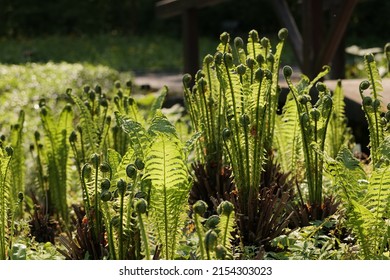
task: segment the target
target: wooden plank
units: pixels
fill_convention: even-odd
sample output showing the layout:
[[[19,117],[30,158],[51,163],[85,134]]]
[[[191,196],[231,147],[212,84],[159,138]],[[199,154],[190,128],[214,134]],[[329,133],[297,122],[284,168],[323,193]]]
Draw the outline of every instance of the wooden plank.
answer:
[[[156,16],[162,18],[167,18],[180,15],[186,10],[192,8],[198,8],[198,9],[210,6],[213,6],[223,2],[229,1],[231,0],[161,0],[156,3]]]

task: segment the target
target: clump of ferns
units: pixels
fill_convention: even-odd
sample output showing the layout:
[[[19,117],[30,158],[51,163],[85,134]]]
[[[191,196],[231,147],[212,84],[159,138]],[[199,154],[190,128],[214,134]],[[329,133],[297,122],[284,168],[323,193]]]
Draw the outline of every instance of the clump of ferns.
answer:
[[[317,82],[331,70],[328,66],[324,67],[324,71],[318,74],[314,80],[310,81],[307,77],[303,76],[299,84],[296,86],[291,82],[292,68],[286,65],[283,69],[283,73],[296,105],[296,113],[299,123],[299,127],[297,131],[301,133],[300,140],[304,158],[305,174],[304,182],[307,187],[307,202],[304,196],[299,181],[297,185],[300,198],[300,205],[301,209],[298,212],[301,220],[299,224],[306,224],[310,221],[323,219],[323,217],[330,215],[337,209],[337,203],[323,198],[324,194],[323,190],[324,180],[323,175],[324,159],[323,155],[326,148],[327,129],[332,115],[333,105],[333,101],[331,93],[324,83]],[[318,99],[315,104],[312,104],[309,92],[314,85],[318,92]]]
[[[109,256],[108,251],[105,245],[97,242],[91,229],[92,226],[90,220],[86,217],[85,208],[82,206],[76,205],[72,205],[73,211],[75,215],[71,217],[72,222],[75,228],[73,233],[69,231],[64,234],[58,235],[58,241],[63,247],[57,246],[57,251],[61,254],[68,260],[84,260],[89,259],[96,260],[107,259]]]
[[[73,239],[69,233],[67,238],[62,238],[61,242],[68,249],[67,258],[73,254],[70,249],[86,253],[87,251],[89,257],[95,259],[105,258],[114,259],[142,259],[141,252],[140,238],[138,229],[135,225],[135,212],[132,203],[137,195],[143,195],[135,190],[141,175],[139,170],[143,170],[143,165],[142,161],[138,160],[133,164],[124,165],[129,159],[121,160],[117,153],[113,150],[109,150],[108,154],[109,162],[101,162],[101,158],[96,154],[92,155],[90,161],[83,166],[82,171],[82,184],[84,196],[84,206],[83,217],[78,217],[76,225],[76,237]],[[127,173],[127,181],[119,177],[126,177]]]
[[[209,55],[205,57],[202,68],[195,77],[195,86],[190,90],[190,75],[185,75],[183,79],[186,103],[192,122],[195,131],[201,131],[202,135],[197,148],[197,157],[200,164],[194,165],[195,168],[205,168],[200,172],[195,170],[195,174],[202,176],[206,175],[207,180],[197,177],[195,186],[199,189],[198,184],[206,190],[199,193],[205,196],[197,198],[208,201],[211,196],[220,197],[226,199],[230,197],[235,205],[240,232],[243,236],[244,243],[252,244],[268,237],[255,235],[260,232],[255,228],[266,227],[263,223],[272,222],[257,219],[264,209],[258,207],[266,207],[258,202],[262,200],[262,179],[263,169],[273,151],[274,132],[278,102],[280,91],[278,85],[278,74],[281,55],[287,32],[285,28],[279,32],[279,42],[273,54],[269,39],[265,38],[260,39],[257,32],[253,30],[249,33],[248,42],[245,48],[242,38],[235,38],[233,48],[230,44],[230,37],[228,33],[224,33],[220,36],[221,41],[214,56]],[[279,207],[287,201],[275,198],[275,202],[271,203],[272,207]],[[220,175],[229,174],[231,169],[236,189],[232,189],[231,179]],[[279,221],[279,226],[285,226],[285,222]],[[208,202],[208,207],[214,205]],[[289,216],[280,215],[285,218]],[[192,201],[196,200],[195,196]]]
[[[365,69],[369,79],[361,82],[359,89],[362,99],[362,107],[368,123],[370,140],[370,163],[364,164],[354,157],[349,149],[343,148],[335,159],[327,158],[327,170],[332,175],[340,197],[346,210],[347,218],[346,223],[352,231],[359,247],[359,258],[366,259],[388,259],[390,243],[390,211],[389,207],[390,195],[390,153],[389,149],[390,137],[389,132],[390,106],[384,108],[381,94],[383,89],[380,75],[372,54],[367,54],[364,58]],[[367,95],[363,93],[369,91]]]
[[[34,136],[34,144],[30,146],[30,150],[35,158],[39,191],[43,198],[43,203],[47,210],[48,215],[57,215],[57,219],[62,221],[65,227],[68,223],[69,219],[68,212],[67,197],[68,183],[68,174],[70,167],[69,155],[70,149],[70,145],[68,139],[73,128],[73,110],[70,104],[65,105],[60,113],[57,117],[46,104],[45,100],[41,99],[39,103],[40,109],[40,116],[43,129],[43,134],[36,130]]]

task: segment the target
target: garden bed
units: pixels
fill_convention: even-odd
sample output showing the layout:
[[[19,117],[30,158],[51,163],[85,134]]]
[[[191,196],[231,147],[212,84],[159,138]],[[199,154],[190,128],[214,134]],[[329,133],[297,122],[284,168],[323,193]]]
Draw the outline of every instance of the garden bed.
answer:
[[[328,259],[389,259],[389,203],[390,197],[389,108],[382,96],[384,90],[374,56],[369,53],[363,58],[367,76],[356,88],[361,98],[361,109],[368,122],[370,145],[368,158],[358,150],[347,120],[343,91],[340,82],[332,91],[320,80],[331,71],[328,66],[311,81],[305,76],[293,81],[293,69],[288,66],[281,67],[281,57],[288,30],[281,29],[276,46],[253,30],[248,35],[247,41],[222,33],[215,55],[205,55],[202,68],[194,77],[183,75],[184,106],[163,107],[169,90],[163,86],[157,93],[149,94],[112,69],[68,64],[57,64],[3,67],[0,88],[2,92],[3,128],[0,168],[0,259]],[[285,81],[289,89],[283,108],[279,107],[281,79]],[[389,47],[384,49],[389,60]]]

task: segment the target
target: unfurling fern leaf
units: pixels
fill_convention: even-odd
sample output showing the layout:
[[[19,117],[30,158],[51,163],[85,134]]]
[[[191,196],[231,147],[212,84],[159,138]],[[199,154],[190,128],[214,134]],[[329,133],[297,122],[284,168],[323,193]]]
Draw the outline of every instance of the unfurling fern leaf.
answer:
[[[227,201],[222,201],[217,210],[219,213],[220,220],[217,226],[219,233],[218,233],[220,241],[220,244],[225,248],[230,249],[230,241],[232,241],[234,237],[233,235],[235,223],[235,215],[234,208],[233,204]]]
[[[180,235],[180,230],[183,225],[182,223],[183,213],[185,216],[185,207],[188,197],[189,186],[188,179],[188,174],[183,156],[183,151],[181,145],[173,136],[169,137],[165,134],[159,132],[154,138],[146,153],[145,170],[144,180],[146,179],[150,180],[152,187],[150,201],[150,213],[151,221],[155,226],[158,236],[158,240],[162,245],[162,253],[165,259],[173,259],[175,255],[176,249]]]
[[[383,88],[380,74],[379,73],[373,54],[368,54],[364,56],[364,62],[365,70],[368,75],[368,76],[370,83],[370,89],[372,90],[372,94],[374,99],[379,99],[382,97],[381,95],[382,90],[383,92]]]
[[[260,43],[260,41],[258,33],[256,30],[251,30],[249,33],[247,47],[248,57],[251,58],[256,61],[259,55],[261,55],[264,57],[262,58],[266,58],[264,49]],[[260,65],[259,65],[260,67],[262,66]]]

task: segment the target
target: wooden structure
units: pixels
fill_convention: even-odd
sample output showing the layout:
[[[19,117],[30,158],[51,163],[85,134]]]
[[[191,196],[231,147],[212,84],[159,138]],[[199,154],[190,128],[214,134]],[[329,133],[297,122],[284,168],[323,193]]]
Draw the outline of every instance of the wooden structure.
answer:
[[[344,49],[342,44],[346,29],[358,0],[302,0],[302,15],[301,32],[291,12],[286,0],[262,0],[265,1],[271,1],[274,11],[278,18],[282,26],[286,27],[289,31],[289,38],[301,71],[310,77],[314,76],[321,70],[322,66],[332,64],[332,68],[333,78],[344,78],[344,64],[343,57]],[[184,52],[184,73],[195,74],[199,67],[199,58],[197,20],[197,13],[198,9],[209,6],[213,6],[230,0],[161,0],[156,3],[156,12],[158,17],[165,18],[182,15],[182,28]],[[332,21],[329,30],[325,33],[324,8],[331,9]],[[337,54],[341,55],[334,59]]]
[[[219,4],[228,0],[161,0],[156,3],[156,13],[159,18],[167,18],[180,15],[182,18],[182,34],[183,44],[184,66],[184,72],[194,75],[199,68],[199,53],[198,30],[198,21],[197,17],[198,9]]]
[[[289,31],[289,37],[297,60],[302,72],[309,76],[314,76],[321,70],[322,66],[332,64],[332,72],[335,78],[344,78],[344,60],[343,56],[344,50],[343,38],[345,34],[346,29],[358,0],[302,0],[302,32],[300,32],[285,0],[269,0],[273,3],[274,10],[280,21]],[[329,30],[325,33],[324,9],[330,10],[332,18]]]

